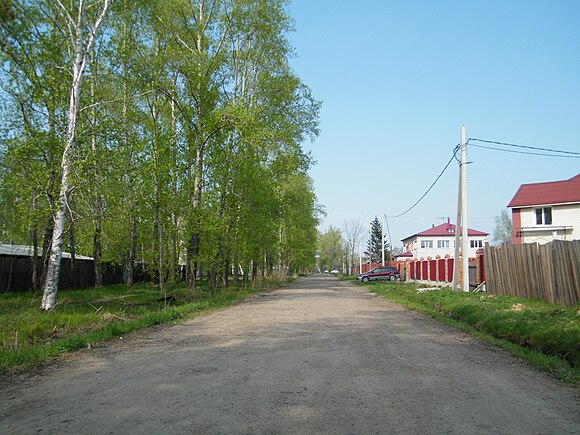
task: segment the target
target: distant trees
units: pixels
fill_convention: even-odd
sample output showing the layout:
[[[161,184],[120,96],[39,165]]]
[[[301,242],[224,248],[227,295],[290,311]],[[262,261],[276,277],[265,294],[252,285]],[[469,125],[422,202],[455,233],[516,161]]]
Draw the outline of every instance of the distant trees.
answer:
[[[495,217],[495,226],[493,230],[493,235],[494,245],[512,244],[512,222],[507,211],[503,209],[500,215]]]
[[[355,222],[352,221],[348,222],[344,222],[343,228],[346,241],[346,248],[348,260],[348,268],[349,274],[352,273],[353,267],[355,263],[355,252],[357,252],[361,245],[363,236],[363,224],[360,222]]]
[[[303,140],[317,136],[319,104],[287,64],[291,51],[285,34],[292,29],[282,1],[218,0],[153,0],[146,2],[91,0],[62,2],[58,0],[16,0],[0,3],[1,100],[4,123],[0,135],[0,240],[35,246],[47,261],[43,309],[52,309],[58,280],[58,260],[63,247],[95,258],[96,284],[100,284],[101,260],[124,264],[129,286],[138,263],[147,266],[154,282],[160,286],[180,278],[178,265],[185,264],[187,283],[192,290],[203,273],[214,287],[237,278],[241,270],[246,278],[269,273],[274,267],[295,272],[314,265],[317,239],[316,227],[320,211],[308,173],[313,161],[299,146]]]
[[[342,269],[344,259],[346,252],[346,248],[340,229],[330,226],[326,232],[319,234],[319,242],[318,240],[319,247],[320,263],[321,269],[331,271],[334,269]]]

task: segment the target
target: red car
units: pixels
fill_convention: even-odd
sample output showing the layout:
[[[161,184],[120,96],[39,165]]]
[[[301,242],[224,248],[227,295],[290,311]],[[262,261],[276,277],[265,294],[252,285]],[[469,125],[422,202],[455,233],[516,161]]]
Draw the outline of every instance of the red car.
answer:
[[[357,280],[364,282],[367,282],[373,280],[388,280],[393,281],[399,279],[400,276],[397,268],[392,266],[382,266],[374,268],[367,272],[357,275]]]

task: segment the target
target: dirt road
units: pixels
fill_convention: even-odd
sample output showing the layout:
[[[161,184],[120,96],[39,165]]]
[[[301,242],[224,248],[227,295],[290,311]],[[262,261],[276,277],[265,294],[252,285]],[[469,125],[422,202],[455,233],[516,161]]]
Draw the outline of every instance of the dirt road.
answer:
[[[253,297],[249,302],[177,325],[164,327],[96,349],[80,352],[71,361],[56,366],[54,372],[28,377],[13,384],[0,384],[0,433],[112,433],[169,434],[186,433],[219,434],[279,433],[284,434],[463,433],[557,434],[580,433],[580,389],[560,383],[518,361],[502,351],[368,293],[362,289],[326,276],[304,278],[287,287]]]

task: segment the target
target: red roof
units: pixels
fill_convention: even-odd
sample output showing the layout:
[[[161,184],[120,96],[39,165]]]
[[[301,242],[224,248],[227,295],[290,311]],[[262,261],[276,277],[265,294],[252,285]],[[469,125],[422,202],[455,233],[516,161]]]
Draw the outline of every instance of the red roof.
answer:
[[[408,237],[402,240],[406,240],[415,236],[455,236],[455,231],[456,225],[449,222],[444,223],[413,235]],[[487,236],[488,233],[468,228],[468,236]]]
[[[515,208],[529,206],[555,204],[580,202],[580,174],[567,180],[529,184],[522,184],[508,205],[509,208]]]

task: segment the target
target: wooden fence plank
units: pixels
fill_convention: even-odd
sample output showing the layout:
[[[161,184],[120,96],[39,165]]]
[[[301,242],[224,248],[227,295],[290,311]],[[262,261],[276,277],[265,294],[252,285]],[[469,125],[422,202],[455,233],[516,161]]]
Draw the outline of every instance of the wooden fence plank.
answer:
[[[484,251],[484,263],[487,291],[492,294],[517,296],[527,298],[534,298],[567,306],[573,306],[580,302],[580,240],[572,241],[564,241],[556,240],[551,243],[541,245],[535,244],[511,245],[493,248],[486,244]]]

